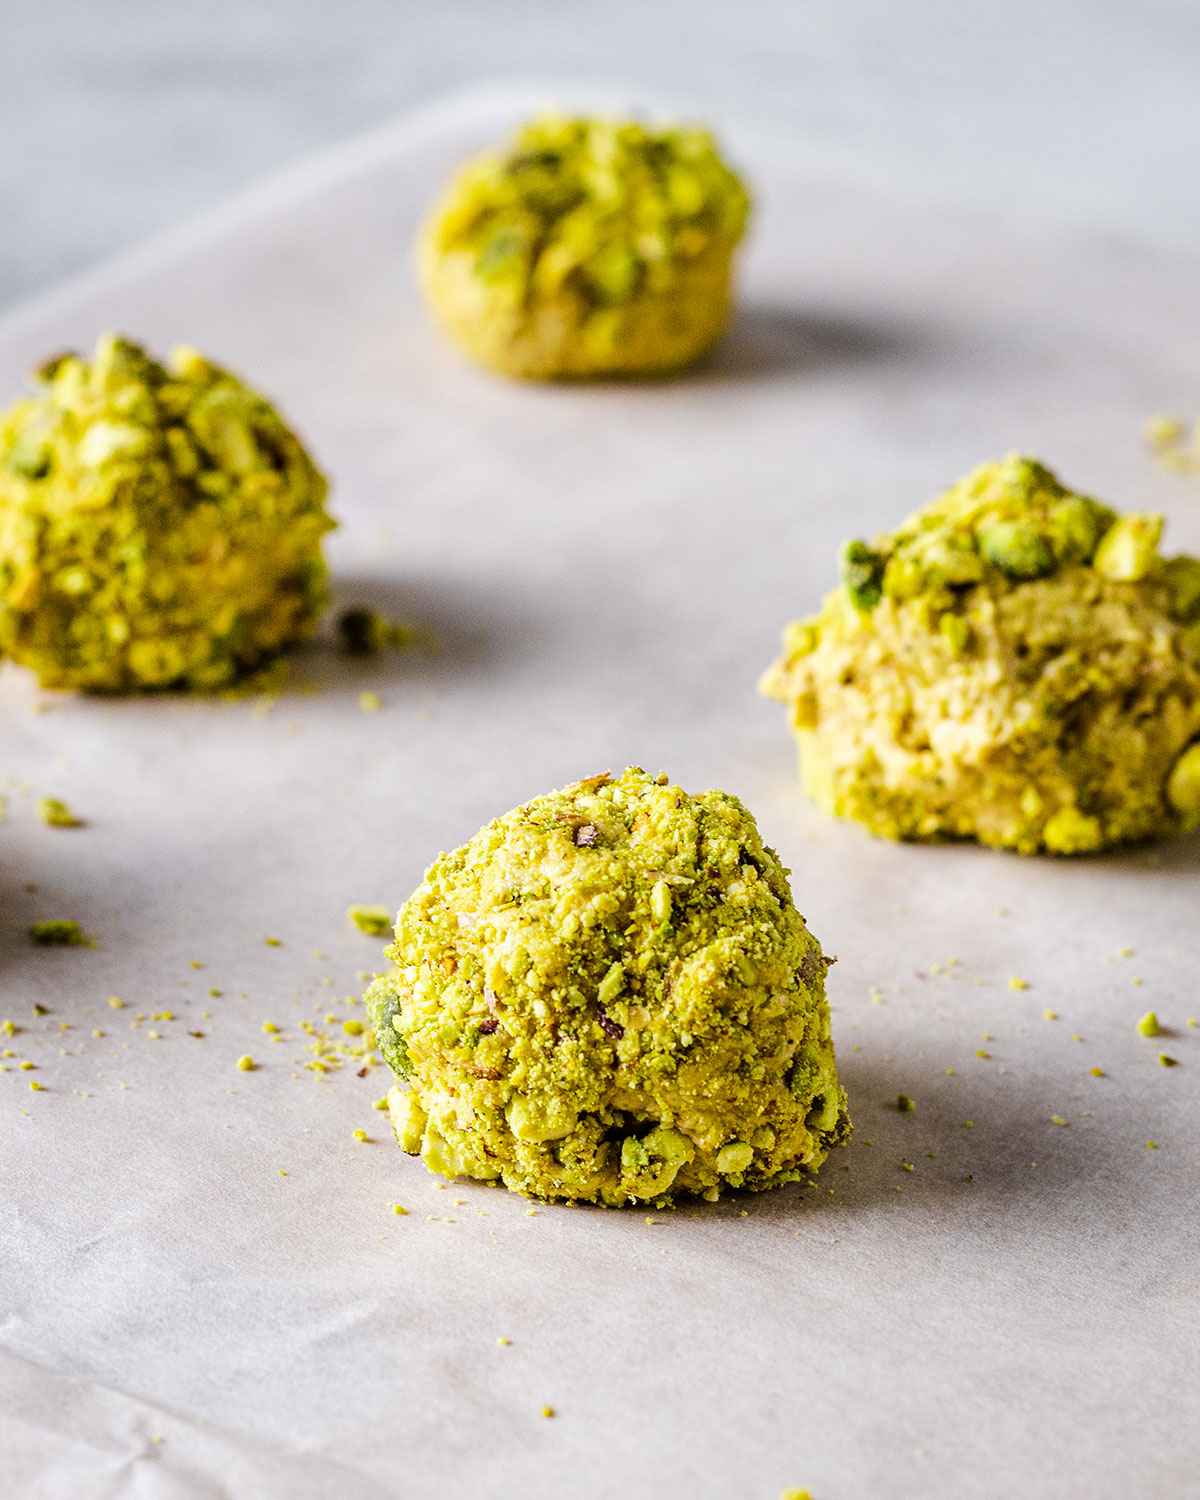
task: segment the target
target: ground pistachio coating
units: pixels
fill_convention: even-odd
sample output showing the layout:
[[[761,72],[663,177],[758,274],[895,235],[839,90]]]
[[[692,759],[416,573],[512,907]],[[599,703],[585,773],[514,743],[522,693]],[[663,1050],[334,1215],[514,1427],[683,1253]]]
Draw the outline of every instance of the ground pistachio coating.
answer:
[[[724,1187],[763,1189],[811,1174],[850,1128],[837,1076],[823,979],[829,963],[794,906],[785,871],[739,800],[718,790],[691,796],[666,780],[631,768],[616,778],[601,774],[537,798],[488,824],[462,848],[439,857],[397,917],[391,971],[372,984],[366,999],[383,1054],[408,1087],[392,1089],[388,1102],[398,1141],[435,1173],[503,1182],[510,1189],[549,1199],[662,1203],[681,1192],[716,1199]]]
[[[878,835],[904,839],[967,838],[1024,852],[1081,853],[1200,826],[1200,558],[1160,555],[1161,516],[1118,513],[1064,487],[1046,467],[1028,457],[1012,456],[980,467],[886,537],[848,543],[842,553],[842,583],[816,615],[786,627],[783,654],[763,677],[763,692],[790,705],[806,790],[826,811],[860,821]]]
[[[701,356],[723,332],[731,310],[732,255],[744,232],[749,209],[747,189],[722,159],[709,132],[691,127],[656,129],[634,121],[542,115],[523,127],[507,147],[473,159],[457,174],[420,235],[418,267],[433,309],[459,345],[482,364],[514,376],[544,378],[657,373],[679,368]]]
[[[321,537],[334,524],[325,511],[326,482],[294,434],[264,398],[190,348],[176,349],[165,367],[132,342],[107,334],[89,359],[66,353],[39,369],[37,390],[0,416],[0,652],[33,670],[43,686],[114,691],[175,686],[206,688],[222,685],[312,630],[327,596]]]

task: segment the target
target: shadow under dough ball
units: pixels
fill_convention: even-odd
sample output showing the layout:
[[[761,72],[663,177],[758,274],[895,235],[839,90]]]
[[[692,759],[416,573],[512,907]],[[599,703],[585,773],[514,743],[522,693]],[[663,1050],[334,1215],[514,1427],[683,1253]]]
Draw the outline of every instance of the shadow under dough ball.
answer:
[[[506,147],[469,161],[454,178],[418,237],[420,281],[436,316],[462,350],[482,365],[511,376],[542,379],[662,374],[692,364],[716,342],[730,321],[734,252],[745,230],[750,205],[745,186],[723,161],[709,132],[689,127],[658,129],[632,121],[546,116],[529,122]]]
[[[1161,517],[1118,513],[1063,486],[1047,468],[1028,457],[983,465],[884,537],[847,543],[842,552],[842,581],[817,614],[786,627],[783,653],[762,680],[763,693],[789,705],[806,791],[827,812],[857,820],[879,836],[902,839],[969,838],[1024,853],[1080,854],[1200,826],[1200,558],[1160,555]]]
[[[838,1081],[823,980],[829,963],[793,903],[786,872],[739,800],[719,790],[690,795],[662,778],[631,768],[618,777],[598,775],[533,800],[488,824],[462,848],[439,857],[397,916],[391,971],[375,981],[365,997],[382,1054],[407,1086],[392,1088],[387,1100],[398,1143],[435,1173],[493,1181],[540,1198],[590,1201],[616,1206],[692,1193],[714,1201],[725,1188],[765,1189],[810,1175],[850,1130],[844,1093]]]
[[[109,334],[99,340],[91,360],[69,353],[48,362],[37,374],[37,389],[0,416],[0,652],[34,672],[43,687],[117,691],[177,686],[200,689],[221,686],[311,632],[327,598],[321,538],[334,524],[325,509],[327,483],[295,435],[265,398],[190,348],[176,349],[165,367],[129,341]]]

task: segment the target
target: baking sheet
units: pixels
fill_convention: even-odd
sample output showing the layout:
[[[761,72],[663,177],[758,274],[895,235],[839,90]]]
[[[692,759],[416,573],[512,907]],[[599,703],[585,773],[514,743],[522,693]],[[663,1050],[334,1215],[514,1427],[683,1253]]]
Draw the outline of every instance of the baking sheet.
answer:
[[[1152,468],[1139,442],[1142,420],[1200,390],[1196,261],[1013,217],[1004,222],[890,196],[794,141],[720,122],[760,197],[735,333],[691,378],[646,387],[518,388],[468,369],[426,324],[409,276],[409,242],[420,211],[451,164],[540,101],[520,91],[462,98],[335,155],[0,324],[0,383],[7,392],[42,354],[116,326],[157,346],[194,341],[274,394],[334,477],[341,528],[329,545],[340,601],[369,601],[433,631],[441,650],[349,666],[319,645],[298,659],[295,690],[270,702],[97,701],[45,696],[12,668],[0,673],[9,818],[0,829],[0,1011],[19,1025],[0,1085],[0,1427],[5,1493],[35,1497],[456,1496],[766,1500],[799,1485],[819,1499],[1198,1495],[1197,1122],[1198,841],[1084,862],[1023,861],[970,848],[895,848],[820,818],[798,793],[783,711],[754,695],[783,621],[818,602],[842,536],[884,528],[981,459],[1018,448],[1044,455],[1075,486],[1169,515],[1171,543],[1200,549],[1200,490]],[[430,859],[493,815],[548,787],[629,762],[740,793],[792,871],[798,904],[837,962],[830,985],[839,1058],[858,1130],[812,1188],[650,1214],[539,1206],[484,1186],[441,1186],[386,1141],[383,1072],[314,1074],[303,1021],[336,1034],[380,948],[344,922],[349,902],[400,903]],[[77,917],[98,940],[95,949],[34,950],[24,931],[45,916]],[[52,831],[34,813],[38,795],[64,796],[90,826]],[[1134,1024],[1152,1006],[1170,1031],[1146,1041]]]

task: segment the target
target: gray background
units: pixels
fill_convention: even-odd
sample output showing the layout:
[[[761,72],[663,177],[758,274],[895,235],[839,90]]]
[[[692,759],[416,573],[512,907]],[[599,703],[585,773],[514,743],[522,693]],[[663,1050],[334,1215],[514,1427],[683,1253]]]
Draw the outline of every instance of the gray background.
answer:
[[[1193,0],[1026,0],[988,6],[953,0],[780,0],[722,5],[634,0],[517,4],[496,0],[442,0],[417,4],[370,0],[211,0],[185,5],[157,0],[50,0],[34,6],[3,0],[8,68],[0,98],[0,200],[6,205],[0,247],[0,305],[7,305],[169,224],[204,211],[264,174],[458,86],[523,78],[605,81],[698,102],[715,118],[755,114],[789,127],[850,167],[934,200],[951,196],[1021,218],[1053,216],[1109,233],[1191,244],[1200,228],[1195,162],[1200,154],[1200,6]]]

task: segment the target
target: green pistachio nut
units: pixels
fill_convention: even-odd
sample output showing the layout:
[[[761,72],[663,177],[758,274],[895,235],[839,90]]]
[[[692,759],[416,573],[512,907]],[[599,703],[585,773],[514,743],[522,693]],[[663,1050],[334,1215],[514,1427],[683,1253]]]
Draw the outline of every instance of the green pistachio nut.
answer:
[[[1035,524],[1026,521],[1000,520],[981,526],[978,535],[980,552],[987,561],[1009,577],[1024,581],[1043,577],[1054,571],[1056,563],[1053,550],[1046,538]]]
[[[1163,577],[1169,592],[1171,616],[1177,620],[1188,622],[1200,616],[1200,558],[1181,555],[1167,560],[1163,566]]]
[[[1200,826],[1200,741],[1190,745],[1176,761],[1169,775],[1166,787],[1167,802],[1181,819],[1185,828],[1189,830]]]
[[[882,584],[884,573],[884,559],[863,541],[855,539],[844,544],[840,557],[841,578],[851,602],[860,611],[870,611],[878,605],[882,596]]]
[[[1157,550],[1163,528],[1162,515],[1130,513],[1122,517],[1106,532],[1097,549],[1092,564],[1098,573],[1113,582],[1138,582],[1149,574],[1158,560]]]

